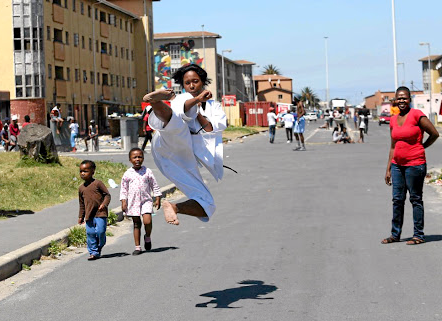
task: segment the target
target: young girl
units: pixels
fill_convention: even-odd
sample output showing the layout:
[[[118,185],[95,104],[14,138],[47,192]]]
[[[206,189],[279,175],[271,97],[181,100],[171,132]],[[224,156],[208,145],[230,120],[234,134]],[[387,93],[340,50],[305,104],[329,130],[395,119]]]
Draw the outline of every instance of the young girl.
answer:
[[[123,212],[128,216],[132,217],[134,228],[135,251],[131,254],[138,255],[142,253],[140,244],[141,232],[141,216],[145,227],[144,246],[146,251],[150,251],[152,246],[151,242],[152,220],[151,215],[153,211],[153,204],[158,210],[161,205],[161,191],[151,170],[142,165],[144,158],[144,152],[139,148],[132,148],[129,153],[129,159],[133,167],[127,170],[123,176],[121,183],[120,197]],[[153,202],[152,194],[156,198]]]
[[[170,108],[163,100],[170,100],[176,96],[171,89],[165,90],[160,90],[147,94],[143,99],[151,104],[153,111],[149,117],[149,126],[156,131],[152,143],[152,153],[155,162],[160,171],[180,189],[190,200],[174,204],[176,203],[163,202],[163,209],[166,221],[171,224],[179,225],[178,213],[196,217],[205,222],[209,221],[216,208],[214,200],[199,171],[199,165],[205,166],[217,181],[223,177],[223,153],[222,132],[226,127],[226,116],[220,104],[212,99],[212,93],[204,88],[210,83],[206,71],[197,65],[190,64],[180,67],[173,76],[175,83],[180,84],[186,92],[172,100]]]
[[[79,127],[78,123],[76,123],[74,118],[71,118],[69,127],[71,131],[70,141],[72,150],[72,152],[76,152],[76,143],[75,141],[78,136],[79,128]]]
[[[360,119],[359,129],[360,133],[360,137],[358,141],[360,143],[364,143],[364,132],[366,128],[366,125],[364,121],[364,115],[359,115]]]

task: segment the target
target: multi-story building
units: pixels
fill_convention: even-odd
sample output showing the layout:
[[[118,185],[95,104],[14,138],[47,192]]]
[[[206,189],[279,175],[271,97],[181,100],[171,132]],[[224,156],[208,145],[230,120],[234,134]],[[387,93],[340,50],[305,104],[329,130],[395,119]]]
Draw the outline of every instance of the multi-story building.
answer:
[[[3,23],[2,36],[0,71],[0,91],[9,92],[11,114],[17,114],[21,123],[26,114],[30,115],[32,122],[45,124],[51,108],[58,102],[61,106],[62,117],[75,116],[83,130],[91,119],[96,119],[100,127],[105,126],[107,114],[114,111],[134,111],[135,106],[139,106],[143,95],[148,90],[153,89],[152,4],[152,0],[6,0],[0,3],[0,19]]]
[[[395,92],[393,91],[382,91],[382,92],[379,90],[372,95],[365,97],[365,107],[371,110],[378,110],[382,105],[386,103],[390,103],[391,100],[395,98]],[[424,93],[421,91],[412,91],[411,94],[414,95],[418,95]]]
[[[155,47],[154,51],[155,69],[155,78],[156,88],[173,88],[176,93],[180,93],[181,89],[177,83],[176,85],[171,77],[176,70],[182,66],[189,63],[197,64],[205,69],[211,82],[207,89],[211,91],[216,100],[221,101],[223,92],[222,65],[222,56],[217,53],[217,45],[216,40],[222,37],[218,34],[205,31],[198,31],[194,32],[158,33],[154,35]],[[249,101],[252,95],[251,90],[253,88],[251,83],[252,67],[253,63],[244,60],[234,61],[224,57],[224,88],[226,95],[236,95],[238,100]]]
[[[423,90],[424,94],[429,94],[430,88],[430,80],[431,78],[432,90],[433,93],[442,93],[442,55],[433,55],[429,57],[424,57],[418,60],[422,62]],[[428,62],[430,59],[430,65]],[[430,74],[428,71],[430,68]]]
[[[293,99],[292,83],[292,79],[290,78],[278,75],[257,75],[253,77],[255,82],[256,90],[256,94],[258,98],[258,101],[266,101],[280,103],[291,104]]]

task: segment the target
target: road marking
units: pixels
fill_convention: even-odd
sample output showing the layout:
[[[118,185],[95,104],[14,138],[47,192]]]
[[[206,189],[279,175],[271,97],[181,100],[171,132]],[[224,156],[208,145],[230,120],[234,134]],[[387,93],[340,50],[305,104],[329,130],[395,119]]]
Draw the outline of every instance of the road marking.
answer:
[[[319,130],[319,128],[316,128],[306,139],[305,137],[305,141],[307,141],[315,135]]]

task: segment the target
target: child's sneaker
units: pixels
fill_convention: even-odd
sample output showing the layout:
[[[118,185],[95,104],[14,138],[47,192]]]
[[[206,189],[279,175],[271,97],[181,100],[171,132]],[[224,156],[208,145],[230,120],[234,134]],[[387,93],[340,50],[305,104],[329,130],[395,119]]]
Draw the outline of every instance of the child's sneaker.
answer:
[[[145,234],[144,241],[144,246],[146,251],[150,251],[152,247],[151,238],[146,236]]]

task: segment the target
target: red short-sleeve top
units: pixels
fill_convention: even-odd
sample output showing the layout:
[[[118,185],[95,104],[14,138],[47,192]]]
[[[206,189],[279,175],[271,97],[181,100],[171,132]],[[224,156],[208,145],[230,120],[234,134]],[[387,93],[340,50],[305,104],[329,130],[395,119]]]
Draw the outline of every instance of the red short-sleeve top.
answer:
[[[391,135],[392,139],[396,141],[392,163],[402,166],[414,166],[421,165],[426,163],[425,150],[422,143],[424,130],[419,125],[419,121],[421,117],[426,117],[422,111],[415,109],[410,109],[410,110],[402,126],[398,126],[397,121],[398,115],[392,116],[390,123]]]

